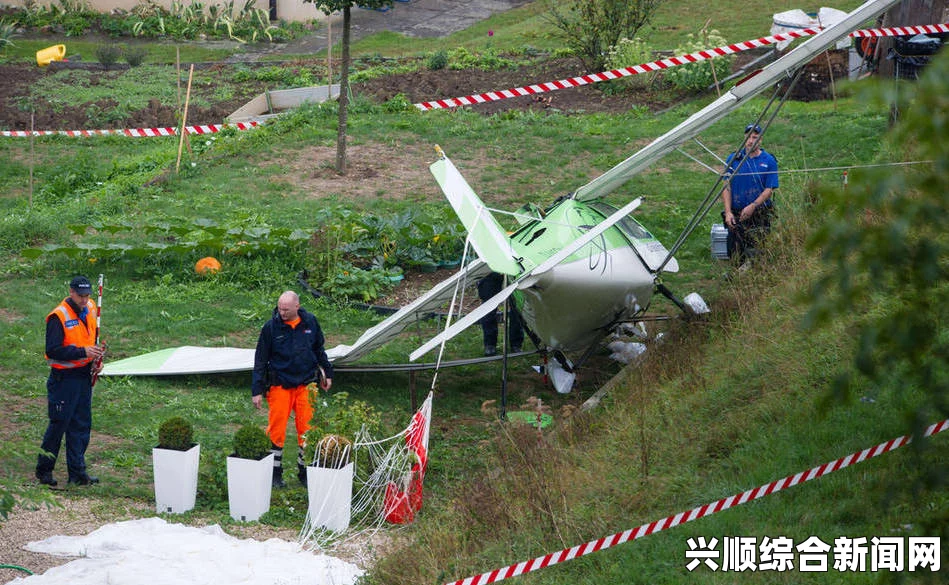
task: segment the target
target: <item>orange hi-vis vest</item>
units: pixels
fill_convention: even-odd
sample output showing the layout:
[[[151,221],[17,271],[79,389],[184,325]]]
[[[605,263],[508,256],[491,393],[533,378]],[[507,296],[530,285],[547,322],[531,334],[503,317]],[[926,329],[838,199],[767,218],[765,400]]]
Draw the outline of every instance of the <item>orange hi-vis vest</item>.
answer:
[[[47,315],[47,319],[54,315],[60,320],[64,330],[64,346],[72,345],[79,347],[95,345],[95,340],[97,327],[96,308],[95,302],[89,299],[86,305],[88,309],[85,325],[64,298],[62,303],[55,308]],[[51,367],[55,369],[71,369],[83,367],[91,363],[94,359],[89,357],[68,361],[62,361],[51,359],[47,354],[46,358]]]

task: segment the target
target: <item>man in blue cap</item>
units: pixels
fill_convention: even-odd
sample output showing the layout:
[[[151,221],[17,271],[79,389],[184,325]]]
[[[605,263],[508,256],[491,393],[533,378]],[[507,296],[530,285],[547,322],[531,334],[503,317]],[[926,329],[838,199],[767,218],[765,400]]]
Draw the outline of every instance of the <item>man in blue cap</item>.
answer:
[[[69,484],[86,485],[98,483],[98,478],[88,475],[84,458],[91,432],[92,375],[98,359],[104,354],[104,347],[95,344],[98,326],[96,303],[90,299],[92,286],[87,277],[80,275],[70,281],[69,295],[46,316],[46,358],[51,368],[47,383],[48,413],[49,423],[43,438],[42,451],[38,458],[35,474],[41,484],[54,486],[58,483],[52,474],[64,435],[66,444],[66,458]]]
[[[770,229],[773,206],[772,196],[779,185],[778,176],[778,165],[774,156],[761,148],[762,128],[756,124],[749,124],[745,129],[745,143],[743,148],[729,157],[726,163],[726,174],[729,178],[722,192],[724,210],[722,215],[727,231],[727,250],[730,259],[742,264],[755,253],[754,247]]]

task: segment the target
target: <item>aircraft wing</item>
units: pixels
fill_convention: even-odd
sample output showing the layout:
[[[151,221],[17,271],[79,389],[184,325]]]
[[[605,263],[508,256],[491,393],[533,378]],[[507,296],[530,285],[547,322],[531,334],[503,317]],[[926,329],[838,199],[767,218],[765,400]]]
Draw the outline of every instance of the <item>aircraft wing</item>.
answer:
[[[488,274],[491,270],[481,258],[475,260],[449,278],[439,283],[425,294],[368,330],[350,346],[340,345],[326,351],[334,364],[344,364],[353,362],[395,338],[410,325],[428,313],[438,310],[443,303],[451,298],[457,283],[463,278],[476,279]]]
[[[457,215],[469,234],[469,240],[480,258],[484,260],[495,272],[515,276],[523,272],[522,266],[510,243],[508,235],[450,160],[446,157],[441,149],[435,146],[440,158],[430,166],[430,170]]]
[[[603,197],[607,195],[637,174],[741,105],[809,61],[857,28],[864,22],[873,18],[895,4],[899,0],[869,0],[843,18],[764,68],[758,74],[733,88],[701,110],[619,164],[575,191],[573,197],[582,201]]]
[[[169,348],[112,362],[105,363],[101,376],[152,376],[221,373],[248,371],[253,369],[255,350],[225,347],[220,348],[208,347],[185,346]]]
[[[184,346],[164,349],[112,362],[106,363],[101,376],[153,376],[222,373],[248,371],[253,370],[255,350],[229,347],[213,347]],[[328,358],[335,365],[348,364],[355,361],[395,338],[410,325],[426,315],[440,309],[442,304],[451,298],[457,282],[464,278],[477,279],[489,273],[491,269],[482,260],[476,259],[466,267],[440,283],[411,303],[364,332],[352,345],[340,345],[327,349]]]
[[[504,302],[517,289],[517,282],[514,282],[490,299],[484,302],[476,309],[457,321],[410,354],[409,361],[414,361],[444,342],[452,338],[469,327],[479,322],[481,318],[497,309],[498,305]]]

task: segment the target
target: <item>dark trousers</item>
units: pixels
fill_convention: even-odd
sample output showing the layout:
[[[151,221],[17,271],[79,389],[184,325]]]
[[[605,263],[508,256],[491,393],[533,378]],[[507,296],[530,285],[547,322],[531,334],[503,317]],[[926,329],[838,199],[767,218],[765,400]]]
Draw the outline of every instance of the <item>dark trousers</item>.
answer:
[[[522,347],[524,339],[524,334],[521,317],[509,299],[507,312],[508,326],[508,339],[510,347]],[[503,290],[503,275],[496,273],[492,273],[478,281],[477,285],[480,301],[485,302]],[[497,346],[499,329],[497,311],[492,311],[480,320],[483,336],[484,346]]]
[[[737,221],[733,227],[726,226],[728,229],[726,242],[729,259],[741,262],[755,255],[757,246],[771,229],[771,217],[773,212],[771,207],[759,207],[746,221]],[[741,210],[734,211],[736,218],[740,216]],[[722,217],[724,223],[724,211]]]
[[[39,454],[36,468],[38,473],[51,472],[55,465],[64,435],[66,444],[66,459],[69,478],[79,478],[86,473],[84,454],[89,443],[92,419],[91,409],[92,389],[91,380],[87,369],[83,369],[84,375],[79,372],[64,374],[53,369],[47,381],[48,413],[49,423],[43,438],[42,449],[53,457]]]

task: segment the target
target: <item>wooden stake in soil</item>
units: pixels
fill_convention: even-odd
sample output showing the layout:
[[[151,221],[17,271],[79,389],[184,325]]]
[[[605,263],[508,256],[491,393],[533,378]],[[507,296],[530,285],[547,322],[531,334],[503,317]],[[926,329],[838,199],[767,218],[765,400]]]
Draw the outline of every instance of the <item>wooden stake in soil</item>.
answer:
[[[181,105],[181,86],[180,79],[181,81],[180,58],[180,47],[176,47],[176,74],[177,88],[176,109],[180,109]]]
[[[35,112],[31,110],[30,141],[30,157],[29,180],[29,206],[32,210],[33,200],[34,178],[35,153],[34,149],[35,135],[35,127],[34,122]]]
[[[179,171],[185,137],[186,133],[187,116],[190,97],[190,92],[194,67],[193,63],[190,67],[185,100],[184,108],[180,125],[178,130],[180,137],[179,145],[176,164],[176,173]]]

